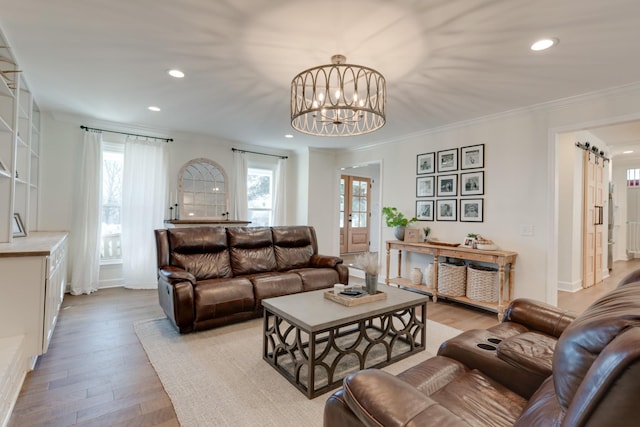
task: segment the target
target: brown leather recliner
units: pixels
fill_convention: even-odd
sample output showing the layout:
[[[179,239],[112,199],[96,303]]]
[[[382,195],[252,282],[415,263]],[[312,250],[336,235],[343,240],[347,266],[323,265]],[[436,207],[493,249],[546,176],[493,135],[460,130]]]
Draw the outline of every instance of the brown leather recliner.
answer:
[[[571,322],[572,315],[529,300],[515,300],[507,312],[504,322],[486,336],[472,330],[442,344],[437,355],[395,376],[380,370],[365,370],[345,377],[343,388],[332,395],[325,405],[324,426],[521,426],[636,426],[640,417],[640,406],[637,402],[640,391],[640,282],[626,282],[598,300]],[[544,374],[545,367],[550,368],[550,375],[544,379],[532,394],[529,390]],[[472,351],[478,344],[494,346],[484,351],[486,356]],[[502,333],[502,341],[487,339]]]
[[[317,240],[314,228],[309,226],[285,226],[281,227],[198,227],[155,230],[157,253],[159,302],[167,316],[181,333],[207,329],[234,322],[262,316],[262,299],[306,291],[331,287],[337,283],[348,284],[349,272],[339,257],[318,255]]]

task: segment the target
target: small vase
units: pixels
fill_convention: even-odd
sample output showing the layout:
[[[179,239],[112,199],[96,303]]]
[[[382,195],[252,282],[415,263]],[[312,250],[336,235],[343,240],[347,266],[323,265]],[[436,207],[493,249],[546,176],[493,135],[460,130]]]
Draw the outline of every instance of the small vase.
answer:
[[[398,226],[394,228],[394,234],[397,240],[403,241],[404,240],[405,230],[406,227]]]
[[[375,295],[377,292],[378,278],[377,274],[375,274],[365,273],[365,279],[366,289],[367,293],[371,295]]]
[[[425,281],[425,285],[429,288],[433,288],[434,286],[434,282],[433,277],[434,279],[434,274],[433,263],[429,263],[425,268],[424,275]]]
[[[422,282],[422,274],[421,269],[416,267],[412,269],[410,276],[410,279],[413,285],[420,285]]]

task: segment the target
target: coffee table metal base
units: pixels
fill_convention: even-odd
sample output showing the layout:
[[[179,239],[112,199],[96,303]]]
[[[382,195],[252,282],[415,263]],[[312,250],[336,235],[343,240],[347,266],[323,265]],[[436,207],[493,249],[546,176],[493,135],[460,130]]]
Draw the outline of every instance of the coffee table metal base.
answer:
[[[310,399],[336,388],[342,384],[342,379],[352,372],[367,368],[379,368],[402,359],[425,349],[426,329],[426,302],[395,312],[391,312],[365,318],[336,327],[314,332],[307,331],[265,308],[264,315],[263,358]]]

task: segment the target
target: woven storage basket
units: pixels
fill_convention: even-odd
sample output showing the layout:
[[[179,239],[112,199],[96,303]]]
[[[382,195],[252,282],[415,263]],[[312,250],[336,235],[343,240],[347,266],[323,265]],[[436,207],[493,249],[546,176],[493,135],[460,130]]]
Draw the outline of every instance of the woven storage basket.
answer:
[[[484,302],[489,302],[494,303],[498,301],[498,286],[497,288],[498,271],[490,268],[469,265],[467,269],[467,283],[466,296],[471,299]]]
[[[466,265],[455,265],[447,263],[439,263],[438,270],[438,280],[437,285],[438,293],[447,296],[465,296],[466,280]]]

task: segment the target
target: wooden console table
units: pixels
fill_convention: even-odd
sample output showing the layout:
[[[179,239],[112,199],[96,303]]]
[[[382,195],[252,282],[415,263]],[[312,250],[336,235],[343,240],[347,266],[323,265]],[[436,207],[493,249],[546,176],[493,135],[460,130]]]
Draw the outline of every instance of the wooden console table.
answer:
[[[432,296],[434,301],[437,302],[438,294],[437,288],[438,274],[438,257],[447,257],[493,264],[498,266],[498,303],[492,303],[473,300],[464,296],[454,297],[441,295],[441,297],[498,313],[498,319],[502,321],[502,313],[513,297],[514,273],[514,267],[517,256],[516,252],[497,250],[481,250],[464,247],[456,247],[446,246],[429,243],[409,243],[396,240],[386,241],[386,284],[392,284],[418,290]],[[424,285],[415,285],[408,279],[402,277],[402,251],[425,254],[434,256],[433,287],[428,287]],[[398,269],[396,278],[390,278],[390,261],[392,249],[398,251]],[[506,270],[508,270],[507,294],[505,299],[505,288]]]

